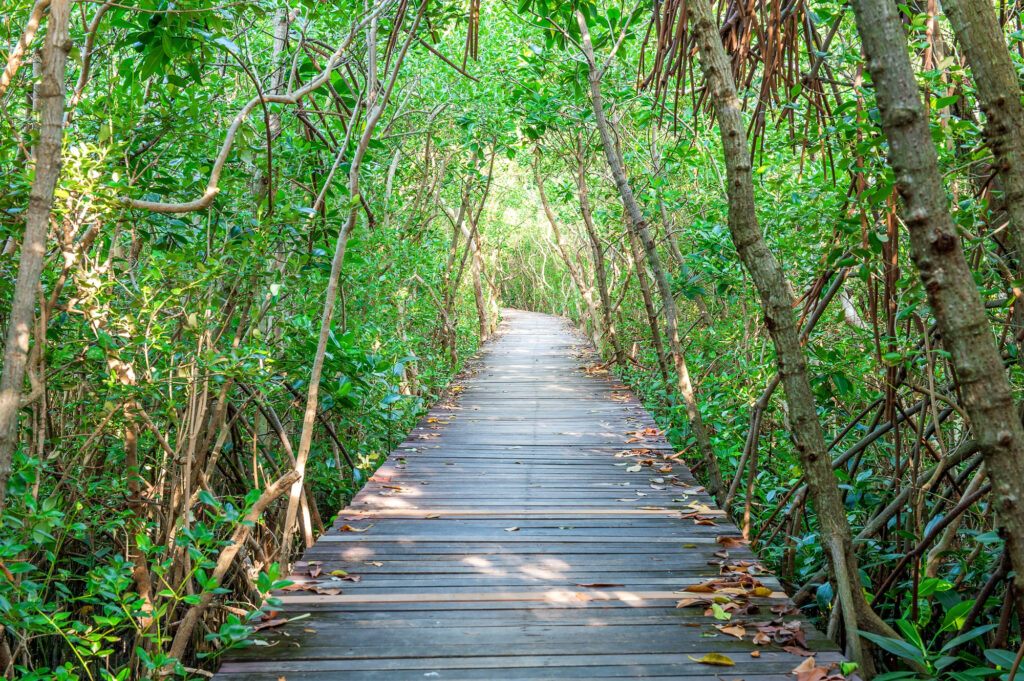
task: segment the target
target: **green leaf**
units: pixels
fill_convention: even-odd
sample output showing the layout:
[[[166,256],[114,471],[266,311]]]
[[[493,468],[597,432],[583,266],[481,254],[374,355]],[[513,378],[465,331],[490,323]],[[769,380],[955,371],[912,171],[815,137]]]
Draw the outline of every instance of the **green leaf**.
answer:
[[[874,643],[884,650],[904,659],[913,661],[924,664],[924,657],[921,650],[899,639],[891,638],[882,636],[868,632],[857,630],[856,633]]]
[[[980,636],[995,628],[998,625],[994,623],[977,627],[952,639],[941,648],[942,653],[951,650],[959,646]]]
[[[1009,651],[998,649],[986,649],[984,652],[984,657],[997,666],[1005,670],[1011,669],[1015,661],[1016,653]]]

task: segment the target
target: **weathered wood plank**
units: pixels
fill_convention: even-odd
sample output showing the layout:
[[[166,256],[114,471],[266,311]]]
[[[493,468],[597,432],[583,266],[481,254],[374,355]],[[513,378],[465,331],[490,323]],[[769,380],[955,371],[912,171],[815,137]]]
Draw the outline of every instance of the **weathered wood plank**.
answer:
[[[769,623],[779,616],[770,607],[786,602],[777,580],[753,567],[756,557],[747,547],[722,539],[740,534],[707,496],[634,396],[611,375],[588,375],[586,347],[552,317],[510,311],[501,337],[487,346],[461,390],[434,407],[295,567],[295,589],[279,594],[281,617],[308,616],[260,634],[266,644],[228,653],[219,678],[230,681],[393,681],[433,679],[468,681],[540,681],[645,678],[699,680],[741,678],[751,681],[792,681],[791,670],[803,660],[774,644],[760,648],[755,659],[750,636],[739,639],[717,631],[701,605],[677,608],[676,601],[696,595],[685,591],[734,568],[754,571],[765,592],[742,600],[751,605],[733,621]],[[805,623],[801,628],[819,663],[840,662],[838,650]],[[727,654],[736,664],[726,668],[703,666],[692,659],[713,652]],[[361,581],[342,580],[339,569]]]

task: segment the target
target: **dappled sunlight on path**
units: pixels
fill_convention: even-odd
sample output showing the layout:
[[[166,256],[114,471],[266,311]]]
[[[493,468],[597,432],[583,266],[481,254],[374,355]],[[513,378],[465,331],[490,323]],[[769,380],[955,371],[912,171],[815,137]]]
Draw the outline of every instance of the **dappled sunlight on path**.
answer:
[[[326,679],[352,681],[419,679],[509,679],[718,678],[721,669],[698,661],[714,653],[728,656],[728,678],[792,679],[790,672],[812,651],[820,665],[840,660],[834,646],[805,624],[781,624],[788,607],[776,579],[764,569],[675,454],[645,410],[616,378],[588,370],[589,350],[554,317],[507,310],[504,333],[485,348],[475,371],[421,422],[295,567],[292,586],[281,593],[284,619],[310,615],[266,633],[265,644],[232,653],[219,678],[230,680]]]

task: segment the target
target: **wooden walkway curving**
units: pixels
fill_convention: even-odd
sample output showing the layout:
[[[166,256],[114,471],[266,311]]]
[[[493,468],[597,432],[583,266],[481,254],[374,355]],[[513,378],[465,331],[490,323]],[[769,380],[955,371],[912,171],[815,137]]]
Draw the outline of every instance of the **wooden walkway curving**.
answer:
[[[740,536],[674,455],[643,406],[612,377],[590,375],[583,366],[592,358],[557,317],[507,310],[501,336],[484,347],[475,373],[454,391],[457,397],[434,408],[296,566],[280,618],[304,617],[262,632],[266,644],[231,652],[217,677],[225,681],[356,681],[621,679],[625,678],[795,680],[792,670],[813,655],[816,664],[825,668],[842,660],[834,645],[796,617],[780,614],[787,602],[775,578],[761,571],[753,553],[733,539]],[[732,666],[715,666],[697,661],[709,654],[725,655]],[[716,620],[712,599],[723,609]]]

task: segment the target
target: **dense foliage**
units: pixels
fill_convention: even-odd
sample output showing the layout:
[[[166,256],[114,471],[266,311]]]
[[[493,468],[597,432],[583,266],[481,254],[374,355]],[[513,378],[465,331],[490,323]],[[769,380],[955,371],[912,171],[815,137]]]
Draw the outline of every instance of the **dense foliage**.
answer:
[[[756,215],[750,215],[783,269],[817,414],[834,464],[842,508],[830,509],[850,526],[859,565],[852,576],[827,553],[829,532],[794,416],[763,282],[736,250],[736,160],[721,144],[723,101],[698,68],[711,62],[677,3],[441,2],[320,3],[86,2],[11,0],[0,15],[9,68],[0,84],[0,318],[8,338],[3,370],[14,400],[0,410],[13,432],[0,535],[0,666],[7,677],[85,679],[187,677],[215,667],[221,652],[250,642],[299,547],[315,538],[496,327],[501,305],[568,315],[589,333],[613,369],[639,392],[693,469],[705,479],[809,615],[838,640],[857,636],[839,593],[850,580],[891,630],[865,632],[864,672],[963,680],[1008,674],[1021,643],[1022,596],[1013,591],[1012,536],[1000,531],[1009,516],[984,472],[992,457],[934,296],[912,260],[903,176],[893,172],[892,123],[875,100],[883,81],[865,69],[863,27],[847,5],[826,0],[722,4],[722,38],[745,117]],[[898,5],[908,43],[894,58],[912,61],[955,228],[989,324],[976,343],[996,343],[1017,402],[1021,396],[1020,258],[1014,246],[1013,180],[1004,157],[994,160],[976,77],[950,24],[934,1]],[[1019,80],[1024,71],[1021,8],[998,7],[1003,49]],[[23,280],[35,223],[47,255],[35,280]],[[57,186],[42,208],[36,195],[47,175]],[[45,157],[53,128],[58,158]]]

